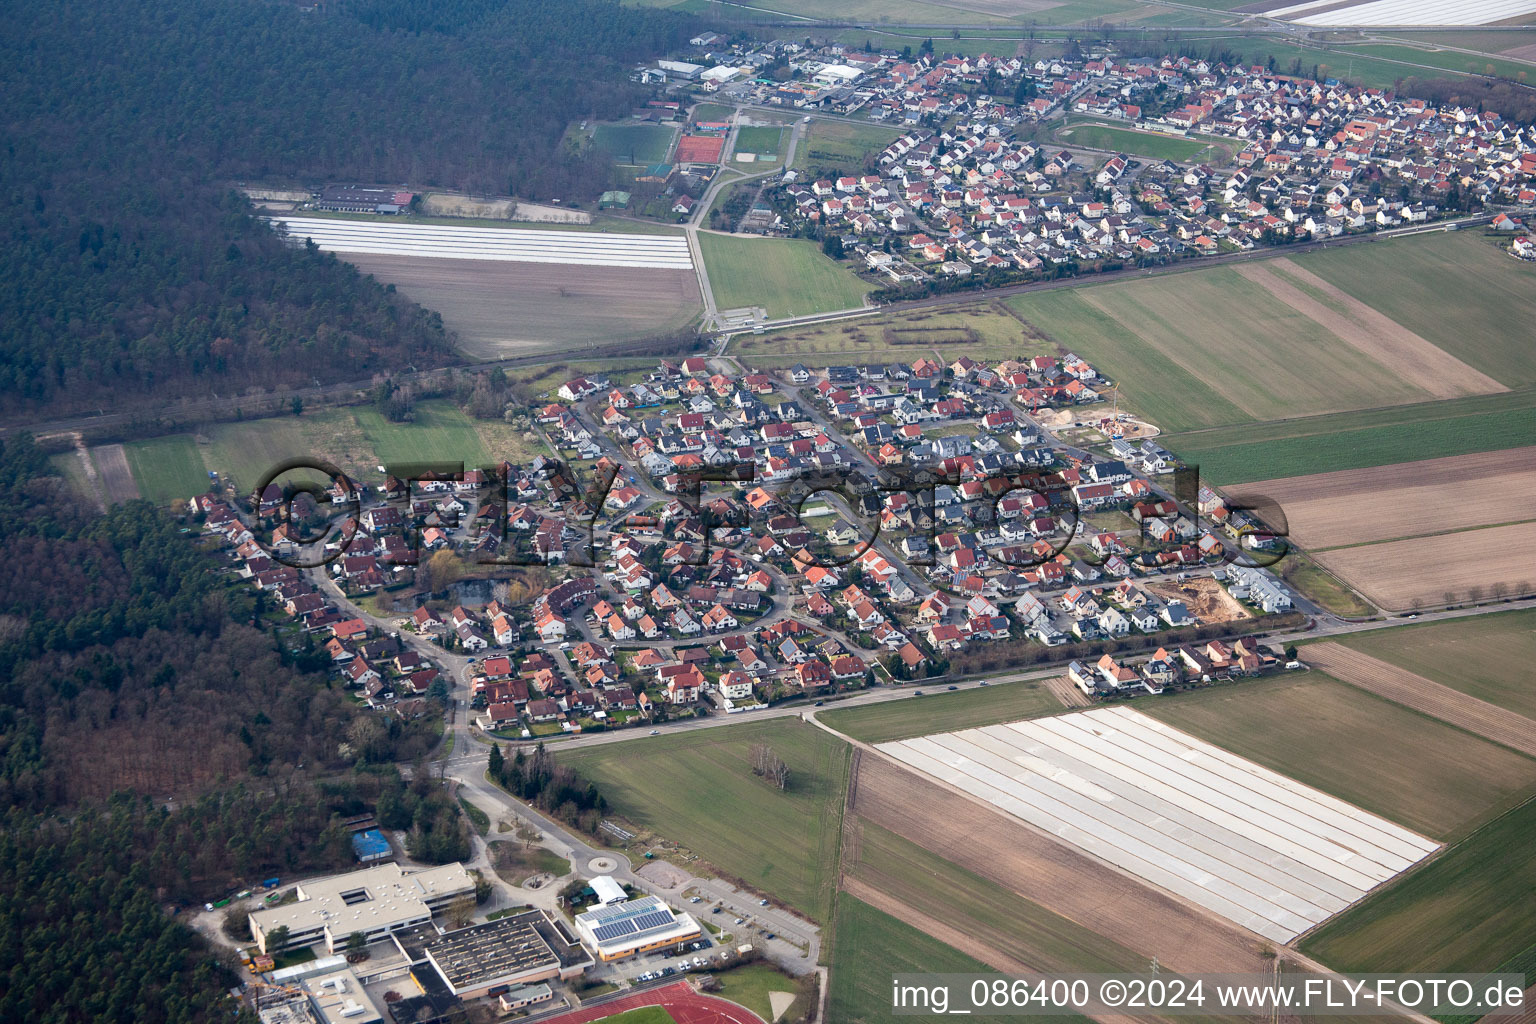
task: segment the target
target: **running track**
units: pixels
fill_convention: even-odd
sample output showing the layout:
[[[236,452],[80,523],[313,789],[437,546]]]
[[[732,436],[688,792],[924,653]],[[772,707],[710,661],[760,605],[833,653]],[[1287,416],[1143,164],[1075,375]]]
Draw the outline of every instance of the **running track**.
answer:
[[[765,1024],[760,1017],[741,1006],[719,998],[695,992],[688,982],[683,981],[578,1010],[568,1014],[546,1020],[541,1024],[585,1024],[632,1009],[653,1005],[664,1007],[678,1024]]]

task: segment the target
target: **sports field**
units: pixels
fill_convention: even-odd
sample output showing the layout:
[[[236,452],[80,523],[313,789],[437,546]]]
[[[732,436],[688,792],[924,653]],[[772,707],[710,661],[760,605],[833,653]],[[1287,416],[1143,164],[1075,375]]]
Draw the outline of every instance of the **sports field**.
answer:
[[[1529,717],[1536,717],[1536,683],[1532,683],[1531,666],[1536,664],[1536,611],[1525,610],[1366,632],[1338,639],[1337,643],[1418,673],[1464,693]]]
[[[1315,672],[1175,695],[1141,705],[1147,715],[1419,832],[1443,840],[1460,834],[1515,804],[1536,782],[1536,761]]]
[[[786,129],[780,126],[757,126],[743,127],[738,129],[733,153],[751,153],[757,155],[759,160],[777,158],[782,154],[783,136]]]
[[[1536,888],[1536,800],[1529,800],[1453,846],[1443,854],[1310,935],[1300,944],[1303,951],[1340,971],[1492,971],[1531,946],[1536,930],[1536,901],[1529,897]]]
[[[850,121],[816,119],[805,126],[805,132],[796,150],[794,168],[802,170],[813,170],[819,173],[844,175],[864,172],[867,161],[903,133],[897,129]]]
[[[1145,157],[1157,160],[1192,162],[1211,147],[1199,139],[1179,138],[1095,124],[1077,124],[1057,131],[1057,140],[1067,146],[1077,145],[1094,149]]]
[[[817,717],[836,730],[863,742],[877,743],[963,728],[1018,720],[1066,710],[1040,681],[1026,681],[951,692],[939,692],[856,708],[821,711]]]
[[[209,480],[196,446],[188,435],[173,435],[166,437],[127,443],[123,447],[140,495],[159,505],[207,492]]]
[[[617,815],[682,846],[716,868],[772,894],[817,921],[829,920],[836,873],[838,834],[848,770],[848,746],[823,731],[798,721],[778,720],[603,746],[557,755],[559,760],[596,782]],[[790,768],[790,786],[784,793],[752,774],[748,760],[750,748],[756,742],[767,742]]]
[[[593,145],[609,153],[617,163],[642,166],[646,166],[666,161],[675,129],[669,126],[646,124],[599,125],[593,132]]]
[[[771,319],[860,307],[870,287],[847,268],[825,256],[814,242],[774,238],[744,238],[701,232],[698,236],[717,307],[721,310],[753,306],[763,306]]]

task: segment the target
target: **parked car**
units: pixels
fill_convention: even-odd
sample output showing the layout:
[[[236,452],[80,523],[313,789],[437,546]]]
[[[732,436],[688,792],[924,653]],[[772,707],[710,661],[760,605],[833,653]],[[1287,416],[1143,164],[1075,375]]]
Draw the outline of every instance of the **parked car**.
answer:
[[[950,685],[946,688],[951,691],[954,691],[958,689],[958,686],[954,685]]]
[[[690,903],[697,904],[701,902],[701,897],[696,895],[690,898]]]
[[[744,923],[744,919],[740,917],[736,917],[733,922],[736,925],[740,925]]]
[[[651,729],[647,735],[654,736],[659,735],[659,729]]]
[[[767,899],[761,899],[757,902],[759,906],[767,906],[769,902]]]

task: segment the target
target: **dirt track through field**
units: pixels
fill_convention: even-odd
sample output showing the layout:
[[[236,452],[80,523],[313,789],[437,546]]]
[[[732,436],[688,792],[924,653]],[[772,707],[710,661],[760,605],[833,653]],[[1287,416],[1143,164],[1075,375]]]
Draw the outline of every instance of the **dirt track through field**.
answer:
[[[1262,495],[1276,500],[1284,511],[1292,541],[1311,550],[1418,536],[1536,518],[1530,496],[1536,493],[1536,446],[1522,448],[1269,480],[1234,486],[1226,490],[1239,501]]]
[[[1274,261],[1283,274],[1266,264],[1254,263],[1238,266],[1237,273],[1270,292],[1275,298],[1328,329],[1347,344],[1385,366],[1402,379],[1441,399],[1509,390],[1504,385],[1463,362],[1321,278],[1286,259]],[[1345,311],[1340,311],[1308,294],[1293,280],[1322,293]]]
[[[853,812],[994,883],[1151,958],[1178,972],[1243,972],[1268,970],[1259,940],[1141,883],[947,787],[918,775],[882,754],[866,751],[858,764]]]
[[[349,253],[342,258],[398,289],[416,302],[441,314],[446,327],[457,333],[460,350],[477,359],[496,359],[542,352],[572,353],[583,346],[664,333],[684,326],[701,307],[697,276],[690,270],[586,266]]]
[[[102,445],[91,449],[91,456],[100,472],[100,481],[105,490],[107,499],[111,503],[121,503],[140,497],[139,489],[130,469],[123,444]]]
[[[1382,697],[1536,758],[1536,722],[1520,715],[1337,643],[1328,642],[1306,647],[1302,656],[1307,663],[1343,681]]]
[[[1396,611],[1478,600],[1504,593],[1517,597],[1536,592],[1536,571],[1531,564],[1531,552],[1536,549],[1536,521],[1527,523],[1468,530],[1450,534],[1334,549],[1315,556],[1318,561],[1382,608]]]

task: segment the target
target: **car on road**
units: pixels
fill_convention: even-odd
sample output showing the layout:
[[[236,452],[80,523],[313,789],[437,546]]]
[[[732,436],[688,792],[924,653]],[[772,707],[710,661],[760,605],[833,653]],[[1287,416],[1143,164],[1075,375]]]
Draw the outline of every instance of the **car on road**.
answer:
[[[958,686],[954,685],[950,685],[946,688],[951,691],[954,691],[958,689]]]
[[[814,706],[819,707],[826,705],[824,700],[818,700],[814,702]]]
[[[765,939],[770,940],[775,939],[775,933],[770,932],[765,934]]]
[[[659,735],[660,731],[657,729],[653,729],[649,731],[648,735],[653,736]]]
[[[759,906],[767,906],[769,902],[767,899],[761,899],[757,902]]]
[[[985,680],[981,680],[978,685],[984,687],[990,685],[989,681]]]
[[[923,695],[923,691],[918,690],[913,693],[913,697],[919,697]]]

